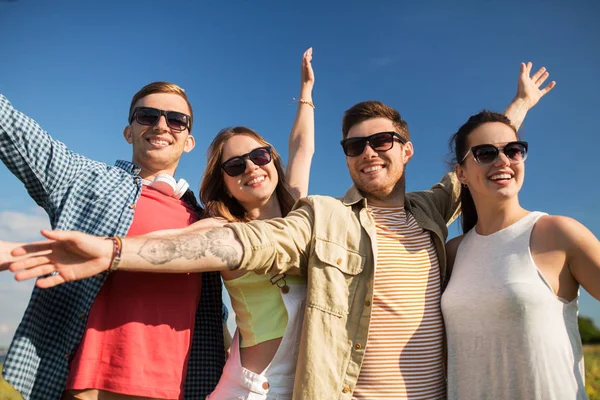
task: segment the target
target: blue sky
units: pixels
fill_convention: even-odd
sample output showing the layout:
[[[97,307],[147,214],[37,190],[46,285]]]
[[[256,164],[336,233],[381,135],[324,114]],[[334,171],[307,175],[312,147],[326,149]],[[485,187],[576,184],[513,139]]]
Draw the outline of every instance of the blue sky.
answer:
[[[407,172],[408,190],[427,189],[447,171],[448,138],[468,117],[482,109],[503,110],[514,96],[520,61],[533,61],[535,70],[544,64],[559,84],[530,114],[521,131],[530,144],[526,181],[520,197],[525,208],[575,217],[600,237],[600,192],[596,177],[600,139],[594,115],[598,115],[600,86],[597,74],[600,63],[600,3],[592,0],[556,4],[508,1],[409,2],[307,1],[300,2],[252,1],[203,2],[183,1],[78,1],[0,0],[0,32],[2,39],[0,62],[0,93],[74,151],[112,164],[116,159],[131,159],[131,149],[122,137],[131,96],[146,83],[159,80],[173,81],[187,90],[195,112],[196,150],[183,158],[177,173],[197,188],[205,163],[205,149],[212,138],[223,126],[246,125],[258,130],[287,158],[287,137],[296,111],[291,99],[298,96],[300,59],[305,48],[314,47],[316,126],[316,150],[309,193],[339,196],[351,185],[339,143],[342,112],[359,101],[378,99],[398,109],[409,125],[416,152]],[[29,198],[21,183],[0,165],[0,239],[33,240],[47,219]],[[0,274],[0,346],[8,344],[28,300],[31,285],[13,282],[11,274]],[[600,326],[600,304],[582,292],[581,314],[592,316]],[[451,229],[451,237],[458,233],[456,223]]]

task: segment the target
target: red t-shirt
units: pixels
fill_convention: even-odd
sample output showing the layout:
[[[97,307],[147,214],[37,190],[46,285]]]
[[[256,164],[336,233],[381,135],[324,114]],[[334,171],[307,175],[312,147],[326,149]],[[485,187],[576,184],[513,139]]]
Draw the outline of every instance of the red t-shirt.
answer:
[[[187,362],[201,290],[201,273],[181,274],[149,273],[115,271],[107,279],[90,309],[85,333],[71,364],[66,390],[99,389],[129,395],[169,399],[183,398],[183,384],[186,374]],[[197,214],[182,201],[165,195],[151,188],[144,186],[135,210],[133,221],[127,236],[134,236],[160,230],[186,227],[198,219]]]

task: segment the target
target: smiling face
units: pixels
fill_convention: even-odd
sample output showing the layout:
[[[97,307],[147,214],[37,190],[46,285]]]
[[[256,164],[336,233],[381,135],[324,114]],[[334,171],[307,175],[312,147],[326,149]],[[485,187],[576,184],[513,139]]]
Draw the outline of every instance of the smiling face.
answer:
[[[524,181],[525,168],[523,160],[517,163],[511,161],[501,150],[498,157],[494,162],[487,164],[477,162],[471,153],[467,155],[465,160],[456,166],[457,175],[460,182],[467,185],[475,203],[482,201],[504,201],[508,199],[516,199]],[[518,140],[515,132],[512,128],[501,122],[488,122],[477,127],[467,137],[467,148],[484,144],[492,144],[501,149],[506,143]]]
[[[381,205],[392,202],[398,195],[401,200],[404,193],[404,176],[405,166],[413,156],[413,147],[411,142],[403,144],[395,140],[392,148],[386,151],[377,152],[368,144],[362,154],[354,157],[346,157],[347,165],[352,179],[355,185],[371,203]],[[376,133],[383,132],[398,131],[390,119],[378,117],[366,120],[354,125],[349,129],[347,138],[371,136]]]
[[[277,201],[276,196],[273,196],[278,182],[278,174],[274,164],[273,160],[265,165],[259,166],[253,163],[250,159],[245,158],[246,167],[243,173],[234,177],[230,176],[222,170],[226,191],[234,198],[247,210],[260,207],[265,204],[270,200]],[[222,156],[220,162],[221,164],[231,158],[241,156],[248,153],[257,148],[266,146],[259,142],[252,137],[240,134],[232,137],[227,140],[223,146]]]
[[[157,175],[161,173],[173,175],[182,154],[193,149],[195,142],[188,129],[177,131],[170,128],[165,120],[165,116],[161,116],[154,126],[141,125],[134,118],[124,131],[124,136],[128,143],[133,144],[133,154],[132,161],[141,167],[142,171],[140,175],[145,179],[152,179]],[[136,102],[135,107],[150,107],[167,111],[175,111],[190,115],[191,111],[185,99],[178,94],[170,93],[153,93],[142,98]]]

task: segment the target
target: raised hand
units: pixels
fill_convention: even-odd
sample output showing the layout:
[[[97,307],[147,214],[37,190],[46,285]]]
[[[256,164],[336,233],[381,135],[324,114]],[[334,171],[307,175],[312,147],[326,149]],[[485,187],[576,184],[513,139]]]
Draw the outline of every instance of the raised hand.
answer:
[[[309,85],[311,89],[314,84],[315,78],[314,73],[311,62],[312,60],[312,47],[304,52],[302,60],[301,73],[301,86]]]
[[[51,275],[37,280],[36,286],[43,288],[52,287],[67,282],[91,277],[109,268],[113,252],[113,241],[75,231],[42,231],[42,233],[49,241],[28,244],[15,248],[12,252],[12,256],[19,257],[17,261],[10,263],[9,268],[15,275],[15,279],[19,281]]]
[[[544,66],[541,68],[531,76],[532,64],[530,61],[527,64],[521,63],[520,73],[518,81],[518,85],[516,99],[520,99],[525,103],[524,105],[529,109],[536,105],[540,99],[554,88],[557,82],[552,81],[542,89],[542,86],[549,76],[549,73]]]

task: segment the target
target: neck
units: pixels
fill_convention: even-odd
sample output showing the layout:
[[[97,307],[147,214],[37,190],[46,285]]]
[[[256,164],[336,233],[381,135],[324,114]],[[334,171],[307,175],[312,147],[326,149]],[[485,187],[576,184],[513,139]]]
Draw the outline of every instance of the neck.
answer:
[[[385,193],[386,192],[363,193],[369,204],[376,206],[391,207],[400,207],[404,206],[405,198],[405,189],[404,178],[394,186],[391,192]]]
[[[140,170],[139,176],[143,179],[149,181],[153,181],[158,175],[162,174],[166,174],[174,177],[176,169],[176,165],[169,167],[163,166],[158,168],[139,161],[135,159],[131,162],[140,167],[141,171]]]
[[[281,208],[279,202],[275,193],[273,193],[267,201],[261,204],[255,205],[249,205],[243,204],[246,211],[248,217],[253,220],[257,220],[275,218],[282,217]]]
[[[499,231],[513,224],[525,216],[529,212],[520,206],[517,195],[516,197],[499,202],[486,199],[479,201],[474,200],[478,218],[475,228],[477,233],[481,235],[489,235]]]

